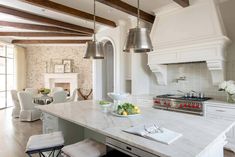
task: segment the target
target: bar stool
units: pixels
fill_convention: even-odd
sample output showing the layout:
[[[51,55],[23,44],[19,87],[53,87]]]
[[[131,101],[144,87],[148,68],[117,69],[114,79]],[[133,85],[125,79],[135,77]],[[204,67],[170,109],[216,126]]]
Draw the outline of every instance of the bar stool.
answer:
[[[50,157],[54,157],[55,154],[58,149],[58,151],[56,157],[58,157],[59,156],[64,145],[64,139],[62,133],[63,132],[55,132],[53,133],[37,135],[34,135],[29,138],[26,148],[26,153],[27,153],[29,157],[32,157],[32,154],[39,154],[40,157],[42,156],[43,157],[47,156]],[[50,152],[49,155],[45,155],[44,153],[46,152]]]
[[[62,156],[65,157],[100,157],[106,155],[106,146],[103,144],[98,142],[91,139],[86,139],[82,141],[71,145],[66,146],[62,148]]]

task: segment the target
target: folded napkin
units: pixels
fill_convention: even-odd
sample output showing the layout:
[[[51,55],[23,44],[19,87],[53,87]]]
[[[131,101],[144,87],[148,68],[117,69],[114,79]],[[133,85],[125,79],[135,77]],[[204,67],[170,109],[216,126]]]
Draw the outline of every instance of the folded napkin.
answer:
[[[137,135],[152,140],[166,144],[170,144],[182,136],[182,134],[169,130],[165,128],[158,127],[158,126],[154,124],[149,124],[151,125],[142,125],[136,126],[123,130],[125,132]]]

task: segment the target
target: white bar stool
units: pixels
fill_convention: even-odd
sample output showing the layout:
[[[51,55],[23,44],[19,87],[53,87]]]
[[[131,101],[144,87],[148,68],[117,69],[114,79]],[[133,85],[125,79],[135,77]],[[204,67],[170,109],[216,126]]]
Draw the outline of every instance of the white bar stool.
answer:
[[[58,157],[59,156],[64,145],[64,139],[62,133],[63,132],[54,132],[54,133],[35,135],[31,136],[28,141],[26,148],[26,153],[31,157],[32,157],[32,154],[39,154],[40,157],[42,156],[43,157],[47,156],[50,157],[54,157],[55,155],[55,151],[58,150],[56,157]],[[50,152],[49,155],[45,155],[44,153],[46,152]]]
[[[66,146],[62,148],[62,156],[65,157],[100,157],[106,155],[106,146],[103,144],[90,139],[86,139],[82,141],[71,145]]]

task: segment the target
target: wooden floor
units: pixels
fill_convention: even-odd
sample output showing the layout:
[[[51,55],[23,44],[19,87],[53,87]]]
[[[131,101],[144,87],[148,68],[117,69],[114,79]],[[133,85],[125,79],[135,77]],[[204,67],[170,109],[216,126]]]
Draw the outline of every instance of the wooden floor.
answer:
[[[37,134],[41,134],[42,126],[41,121],[29,122],[20,122],[19,119],[13,119],[11,116],[12,108],[10,108],[6,109],[0,110],[0,157],[26,157],[26,154],[24,153],[25,147],[29,137],[32,135]],[[225,151],[225,157],[235,157],[235,154],[231,152],[227,151]]]
[[[0,157],[24,157],[28,156],[24,153],[26,144],[30,136],[36,134],[41,134],[42,126],[41,122],[40,120],[33,122],[20,122],[19,119],[13,119],[11,116],[12,108],[10,108],[6,109],[0,110]]]

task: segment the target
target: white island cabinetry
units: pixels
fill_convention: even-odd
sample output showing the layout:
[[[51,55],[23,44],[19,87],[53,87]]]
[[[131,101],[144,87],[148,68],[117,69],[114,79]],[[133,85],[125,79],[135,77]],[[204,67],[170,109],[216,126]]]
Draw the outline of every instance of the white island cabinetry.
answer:
[[[222,119],[230,121],[235,121],[235,104],[230,104],[225,102],[215,101],[211,100],[213,101],[209,101],[205,102],[205,117],[208,118],[218,119]],[[225,148],[233,151],[234,153],[235,151],[235,127],[233,127],[226,135],[228,143],[225,146]]]
[[[42,126],[43,132],[44,134],[49,133],[51,133],[59,130],[59,118],[54,116],[47,113],[43,113],[42,118],[43,125]]]

